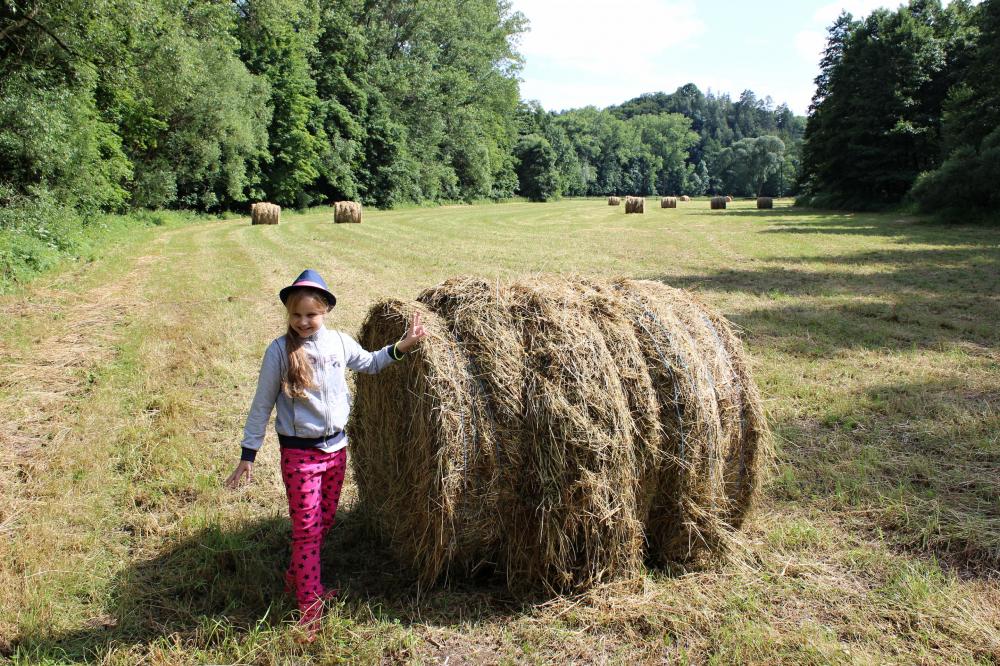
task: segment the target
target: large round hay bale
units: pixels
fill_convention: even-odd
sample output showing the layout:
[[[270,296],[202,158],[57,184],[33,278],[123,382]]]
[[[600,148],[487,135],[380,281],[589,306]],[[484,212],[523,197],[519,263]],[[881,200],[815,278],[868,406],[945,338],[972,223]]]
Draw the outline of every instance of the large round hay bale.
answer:
[[[719,196],[711,197],[710,204],[710,208],[714,210],[715,209],[726,209],[727,200],[726,197]]]
[[[264,202],[259,202],[251,205],[251,224],[256,225],[260,224],[267,225],[278,225],[280,220],[280,215],[281,207],[275,204]]]
[[[661,208],[677,208],[678,199],[675,197],[661,197]]]
[[[357,376],[357,398],[348,429],[362,510],[396,553],[428,585],[451,573],[468,574],[485,568],[505,573],[510,586],[541,584],[555,590],[580,589],[611,578],[636,575],[644,561],[676,562],[723,550],[753,502],[769,447],[761,404],[742,346],[726,320],[685,292],[655,282],[551,277],[507,282],[458,277],[422,293],[416,302],[386,301],[372,307],[358,337],[367,349],[396,341],[413,313],[420,311],[430,336],[416,353],[375,376]]]
[[[625,203],[625,213],[629,214],[635,213],[644,214],[644,206],[645,200],[643,197],[627,196]]]
[[[687,195],[683,195],[679,198],[681,202],[689,202],[691,201],[691,197]]]
[[[360,203],[349,201],[339,201],[334,203],[334,223],[362,223],[362,207]]]
[[[773,209],[773,197],[757,197],[757,209]]]
[[[608,205],[613,206],[619,206],[621,202],[620,197],[616,196],[609,196],[608,199]]]
[[[733,196],[731,195],[727,195],[725,198],[727,202],[733,202],[734,200]]]

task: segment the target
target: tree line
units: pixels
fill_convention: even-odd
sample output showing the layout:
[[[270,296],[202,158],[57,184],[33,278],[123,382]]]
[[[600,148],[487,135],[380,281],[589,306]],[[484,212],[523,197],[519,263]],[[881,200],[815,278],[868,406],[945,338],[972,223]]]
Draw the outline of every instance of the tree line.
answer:
[[[523,17],[496,0],[443,0],[429,4],[382,0],[102,0],[17,0],[3,4],[0,85],[0,175],[8,196],[48,192],[61,201],[86,208],[181,207],[213,211],[264,198],[286,205],[302,206],[336,197],[388,206],[405,201],[511,196],[517,184],[512,159],[513,112],[519,102],[516,75],[519,59],[509,39],[523,29]]]
[[[62,207],[76,211],[118,211],[137,208],[180,208],[204,211],[236,210],[257,199],[296,207],[347,198],[382,207],[411,202],[508,198],[518,193],[541,201],[558,195],[791,192],[805,120],[747,91],[737,101],[701,92],[691,83],[670,94],[646,95],[609,109],[586,108],[555,114],[520,100],[517,76],[522,62],[513,44],[527,22],[506,0],[182,0],[7,0],[0,8],[0,204]]]
[[[938,0],[914,0],[894,11],[879,9],[860,21],[844,12],[831,27],[806,128],[802,154],[803,201],[817,205],[856,209],[878,208],[912,200],[921,211],[958,216],[985,214],[1000,203],[996,185],[1000,177],[1000,0],[986,0],[975,6],[967,0],[956,0],[944,8]]]

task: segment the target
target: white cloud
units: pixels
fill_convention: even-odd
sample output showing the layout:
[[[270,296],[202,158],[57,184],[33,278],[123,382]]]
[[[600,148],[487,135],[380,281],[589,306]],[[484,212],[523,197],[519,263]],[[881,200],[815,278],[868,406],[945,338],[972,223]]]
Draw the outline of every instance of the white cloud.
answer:
[[[517,0],[513,6],[529,19],[529,32],[522,37],[519,51],[530,61],[544,59],[594,75],[620,75],[625,72],[638,70],[640,74],[649,74],[651,60],[676,46],[687,42],[704,31],[705,25],[697,16],[695,3],[691,0],[618,0],[609,10],[609,3],[601,0]]]

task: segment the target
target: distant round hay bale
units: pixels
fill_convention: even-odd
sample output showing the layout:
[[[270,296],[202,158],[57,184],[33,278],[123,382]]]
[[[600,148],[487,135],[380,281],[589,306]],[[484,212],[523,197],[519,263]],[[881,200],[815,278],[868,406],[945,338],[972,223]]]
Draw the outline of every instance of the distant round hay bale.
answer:
[[[357,376],[357,399],[348,428],[362,511],[399,557],[427,585],[451,574],[467,574],[484,569],[505,572],[509,587],[542,585],[553,590],[581,589],[612,578],[636,575],[644,561],[678,562],[725,550],[754,501],[770,450],[765,419],[746,355],[727,321],[687,293],[655,282],[551,277],[508,282],[461,277],[424,291],[416,302],[384,301],[371,307],[358,338],[367,349],[396,341],[414,312],[421,312],[429,335],[418,351],[378,375]]]
[[[278,225],[280,220],[280,215],[281,207],[275,204],[264,202],[259,202],[251,205],[251,224],[256,225],[260,224],[267,225]]]
[[[675,197],[661,197],[661,208],[677,208],[678,199]]]
[[[681,202],[689,202],[691,201],[691,197],[687,195],[683,195],[679,198]]]
[[[734,200],[732,196],[733,195],[727,195],[725,198],[727,202],[731,202]]]
[[[349,201],[339,201],[334,203],[334,223],[362,223],[362,207],[360,203]]]
[[[773,197],[757,197],[757,209],[773,209]]]
[[[620,205],[621,202],[620,197],[614,196],[609,196],[608,199],[608,205],[612,206],[616,206]]]
[[[642,197],[627,196],[625,203],[625,213],[629,214],[635,213],[644,214],[644,207],[645,199]]]
[[[711,198],[710,203],[710,208],[714,210],[715,209],[726,209],[727,197],[717,196]]]

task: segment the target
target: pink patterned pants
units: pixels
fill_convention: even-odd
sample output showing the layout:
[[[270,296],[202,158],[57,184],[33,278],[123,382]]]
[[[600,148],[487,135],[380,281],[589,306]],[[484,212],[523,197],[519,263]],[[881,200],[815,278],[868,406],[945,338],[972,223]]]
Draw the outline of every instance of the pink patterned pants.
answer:
[[[291,523],[291,560],[285,579],[294,586],[299,608],[309,607],[322,597],[325,591],[321,581],[320,547],[324,536],[333,527],[346,469],[346,448],[332,453],[315,450],[282,448],[281,453],[281,470],[288,500]]]

